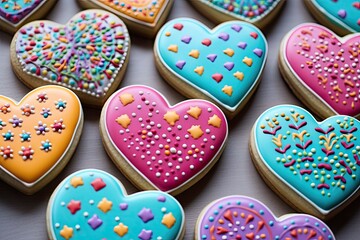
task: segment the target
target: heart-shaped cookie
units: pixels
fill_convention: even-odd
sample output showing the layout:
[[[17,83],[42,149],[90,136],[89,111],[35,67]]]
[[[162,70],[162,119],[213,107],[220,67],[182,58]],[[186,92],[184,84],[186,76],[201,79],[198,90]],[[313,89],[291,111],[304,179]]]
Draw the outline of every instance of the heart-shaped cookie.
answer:
[[[295,208],[301,211],[309,213],[324,219],[332,217],[353,200],[357,196],[360,182],[360,140],[358,136],[360,129],[360,122],[354,118],[347,116],[333,116],[322,122],[318,122],[306,111],[299,107],[291,105],[281,105],[269,109],[262,114],[256,122],[251,133],[250,150],[253,161],[260,174],[269,186]]]
[[[77,145],[82,131],[83,117],[81,105],[79,100],[73,92],[65,88],[57,86],[45,86],[35,89],[29,93],[18,103],[4,96],[0,96],[0,130],[1,134],[0,143],[0,178],[24,193],[29,194],[36,192],[56,176],[65,166],[70,159]]]
[[[121,18],[126,24],[130,30],[147,37],[154,37],[154,36],[165,21],[170,11],[173,4],[174,0],[123,0],[119,1],[107,0],[78,0],[80,5],[85,8],[98,8],[106,10],[111,12],[115,14]]]
[[[244,0],[240,1],[236,0],[191,0],[190,3],[192,3],[199,12],[207,17],[212,21],[219,23],[226,21],[235,20],[239,20],[248,22],[253,24],[262,29],[271,22],[273,18],[277,16],[286,1],[284,0],[264,0],[260,1],[256,0]]]
[[[152,88],[141,86],[131,86],[122,89],[113,94],[106,103],[102,111],[100,123],[101,134],[106,149],[111,158],[120,170],[140,189],[156,189],[176,195],[189,187],[199,180],[206,174],[219,158],[224,148],[228,133],[226,118],[219,108],[209,102],[201,100],[187,100],[171,107],[163,96]]]
[[[165,193],[157,191],[147,191],[134,194],[128,196],[121,183],[113,176],[103,171],[92,169],[86,169],[74,173],[67,177],[57,188],[52,195],[49,202],[47,212],[47,227],[50,240],[58,240],[62,239],[69,240],[98,239],[137,239],[141,240],[160,239],[168,239],[177,240],[182,239],[184,232],[184,213],[182,207],[176,199]]]
[[[274,215],[264,204],[252,198],[238,195],[224,197],[214,201],[205,208],[199,216],[195,230],[195,240],[237,239],[247,239],[251,240],[256,239],[277,239],[290,240],[294,239],[299,240],[335,240],[335,237],[329,227],[320,220],[310,215],[302,214],[290,214],[277,218]]]
[[[326,26],[341,35],[360,32],[360,1],[356,0],[304,0],[306,5],[315,18],[322,24]]]
[[[119,18],[112,14],[101,10],[88,10],[79,13],[72,18],[66,25],[62,25],[48,21],[37,21],[27,24],[18,31],[14,37],[11,46],[11,62],[15,73],[25,84],[32,88],[48,84],[56,84],[68,87],[74,91],[79,97],[83,103],[96,106],[102,106],[105,101],[118,86],[125,72],[127,65],[129,56],[130,42],[129,36],[125,25]]]
[[[329,30],[319,25],[310,23],[300,25],[295,28],[283,39],[279,56],[280,62],[279,66],[283,77],[300,100],[315,113],[321,117],[324,118],[337,114],[359,117],[360,111],[360,103],[359,99],[360,89],[360,85],[358,82],[360,78],[359,62],[360,46],[360,34],[350,35],[344,38],[339,37]]]
[[[230,118],[236,115],[249,99],[258,85],[267,57],[267,42],[261,31],[252,25],[238,21],[233,21],[224,23],[211,30],[196,20],[184,18],[179,18],[168,22],[159,32],[154,45],[155,58],[158,69],[166,81],[184,95],[190,98],[200,98],[212,101],[218,105],[224,112]]]
[[[8,32],[12,33],[17,31],[24,24],[33,20],[38,19],[44,16],[48,11],[58,0],[2,0],[0,3],[0,29],[3,29]]]

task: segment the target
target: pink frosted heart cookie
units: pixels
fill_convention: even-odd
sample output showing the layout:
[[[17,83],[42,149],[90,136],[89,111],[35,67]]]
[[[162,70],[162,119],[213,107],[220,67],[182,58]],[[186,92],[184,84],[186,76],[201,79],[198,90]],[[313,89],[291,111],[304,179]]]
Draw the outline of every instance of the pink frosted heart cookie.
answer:
[[[28,22],[33,20],[42,18],[57,1],[58,0],[0,0],[0,30],[4,29],[6,31],[12,33],[16,32],[19,28]]]
[[[165,21],[172,7],[174,0],[129,0],[113,1],[115,0],[77,0],[82,7],[89,9],[99,8],[113,13],[120,17],[126,24],[129,27],[130,31],[148,37],[154,37],[154,36]]]
[[[263,239],[304,240],[335,240],[335,237],[329,227],[322,221],[310,215],[304,214],[288,214],[278,218],[262,203],[252,198],[238,195],[224,197],[214,201],[204,208],[198,219],[195,230],[195,240],[211,240],[234,239],[238,240],[245,239],[250,240]]]
[[[224,148],[228,133],[228,128],[226,118],[220,109],[212,103],[202,100],[190,100],[171,106],[162,95],[153,89],[145,86],[129,86],[118,91],[109,98],[102,111],[100,123],[101,134],[107,152],[120,170],[140,189],[156,189],[176,195],[191,186],[207,173],[219,158]]]
[[[49,84],[55,84],[63,86],[73,90],[79,97],[83,103],[94,106],[102,106],[110,95],[118,86],[126,70],[129,57],[130,43],[130,39],[125,24],[116,16],[108,12],[100,10],[89,10],[80,12],[74,16],[64,25],[49,21],[38,21],[32,22],[24,26],[17,32],[12,41],[11,46],[11,63],[15,73],[23,83],[32,88]]]
[[[283,40],[281,45],[279,57],[280,61],[279,68],[285,80],[298,98],[317,115],[323,118],[338,114],[359,117],[360,111],[360,85],[358,82],[360,79],[359,55],[360,51],[360,34],[354,34],[341,38],[325,27],[311,23],[307,23],[295,27]]]

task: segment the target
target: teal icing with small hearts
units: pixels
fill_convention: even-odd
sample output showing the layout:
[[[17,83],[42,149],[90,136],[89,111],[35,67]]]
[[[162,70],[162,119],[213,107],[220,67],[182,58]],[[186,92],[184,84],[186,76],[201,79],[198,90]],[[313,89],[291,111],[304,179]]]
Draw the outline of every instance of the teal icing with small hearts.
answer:
[[[127,196],[125,190],[120,182],[108,173],[99,170],[91,169],[86,169],[74,173],[67,177],[57,188],[50,199],[47,213],[48,225],[50,239],[69,239],[73,240],[80,239],[121,239],[138,239],[142,240],[159,239],[179,239],[181,235],[184,224],[184,213],[182,208],[176,199],[165,193],[158,191],[147,191],[141,192]]]
[[[334,116],[318,123],[310,113],[299,107],[291,105],[280,105],[269,109],[262,114],[256,122],[253,132],[257,151],[266,167],[270,170],[282,181],[315,207],[321,212],[326,215],[339,206],[358,190],[360,182],[360,138],[358,138],[360,129],[360,122],[354,118],[347,116]]]
[[[316,7],[332,22],[338,26],[343,28],[351,32],[360,32],[360,1],[354,0],[340,0],[336,1],[330,0],[311,0]]]
[[[267,58],[267,43],[265,38],[261,31],[251,24],[239,21],[230,21],[222,24],[211,30],[201,23],[195,20],[186,18],[179,18],[168,22],[159,32],[155,44],[156,53],[163,65],[170,70],[173,75],[202,92],[228,110],[234,111],[256,85],[259,80]]]

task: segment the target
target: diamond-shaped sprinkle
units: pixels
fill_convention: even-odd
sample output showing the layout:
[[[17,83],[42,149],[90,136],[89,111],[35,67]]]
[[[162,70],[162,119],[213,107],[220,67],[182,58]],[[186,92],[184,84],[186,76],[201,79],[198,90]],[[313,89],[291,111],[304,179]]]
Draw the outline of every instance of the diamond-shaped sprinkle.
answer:
[[[95,214],[94,213],[93,217],[92,217],[88,220],[88,224],[90,225],[93,230],[95,230],[102,225],[103,221]]]

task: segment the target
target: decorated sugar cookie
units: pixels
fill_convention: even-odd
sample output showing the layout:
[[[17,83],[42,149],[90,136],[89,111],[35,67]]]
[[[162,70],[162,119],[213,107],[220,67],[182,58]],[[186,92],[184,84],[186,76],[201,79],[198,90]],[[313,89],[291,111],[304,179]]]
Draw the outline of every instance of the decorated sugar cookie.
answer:
[[[207,17],[212,21],[219,23],[226,21],[235,20],[239,20],[251,23],[263,29],[267,25],[278,15],[280,11],[286,0],[240,0],[242,1],[234,0],[192,0],[190,1],[199,12]]]
[[[77,145],[82,131],[83,119],[83,115],[80,102],[76,95],[71,91],[65,88],[57,86],[45,86],[35,89],[29,93],[18,103],[4,96],[0,96],[0,178],[14,187],[26,194],[33,194],[54,178],[65,166],[70,159]]]
[[[162,95],[153,89],[145,86],[138,86],[134,85],[120,89],[109,98],[102,111],[100,122],[100,129],[106,151],[117,166],[138,188],[147,190],[156,189],[176,195],[190,187],[204,176],[216,162],[224,149],[228,133],[227,121],[221,110],[212,103],[202,100],[189,100],[171,106]]]
[[[259,29],[250,24],[238,21],[232,21],[224,23],[211,30],[196,20],[185,18],[178,18],[167,23],[159,32],[154,45],[155,58],[157,67],[160,73],[169,84],[173,86],[182,94],[190,98],[202,98],[216,103],[224,112],[230,118],[234,117],[247,102],[258,86],[260,79],[267,57],[267,43],[265,38]]]
[[[341,35],[360,32],[360,2],[356,0],[304,0],[306,5],[315,18],[322,24],[326,26]]]
[[[315,113],[319,116],[323,118],[338,114],[359,117],[360,111],[360,103],[359,99],[360,89],[360,85],[358,81],[360,74],[359,66],[360,34],[350,35],[344,38],[339,37],[325,27],[311,23],[307,23],[295,27],[283,40],[280,49],[280,62],[279,66],[283,77],[300,100]]]
[[[224,197],[214,201],[205,207],[198,218],[195,230],[195,240],[249,239],[262,239],[307,240],[311,239],[316,240],[335,240],[335,237],[329,227],[320,220],[310,215],[304,214],[288,214],[278,218],[262,203],[252,198],[238,195]]]
[[[165,21],[170,11],[173,4],[174,0],[123,0],[119,1],[109,0],[78,0],[81,6],[85,8],[98,8],[106,10],[111,12],[115,14],[121,18],[126,24],[129,27],[130,31],[147,37],[154,37],[154,36]]]
[[[76,14],[66,25],[62,25],[48,21],[37,21],[27,24],[18,31],[14,37],[11,46],[11,61],[14,71],[21,81],[28,86],[32,88],[49,84],[57,84],[71,89],[78,95],[82,102],[88,105],[98,106],[102,106],[105,101],[118,86],[125,72],[129,58],[130,40],[126,27],[122,21],[114,15],[105,11],[99,10],[88,10]]]
[[[360,158],[360,141],[358,137],[360,129],[360,123],[357,119],[347,116],[334,116],[318,123],[310,113],[299,107],[291,105],[281,105],[269,109],[262,114],[255,123],[251,133],[250,148],[251,157],[258,171],[268,185],[288,203],[297,210],[311,214],[324,219],[329,219],[339,212],[357,196],[360,182]]]
[[[184,230],[184,213],[182,207],[176,199],[165,193],[158,191],[148,191],[127,195],[126,191],[120,182],[113,176],[105,172],[94,169],[86,169],[74,173],[67,177],[56,189],[52,195],[49,202],[47,212],[47,227],[50,240],[114,239],[137,239],[141,240],[160,239],[167,239],[178,240],[183,238]]]
[[[33,20],[42,18],[51,8],[58,0],[0,0],[0,30],[4,30],[10,33],[14,33],[23,25]]]

